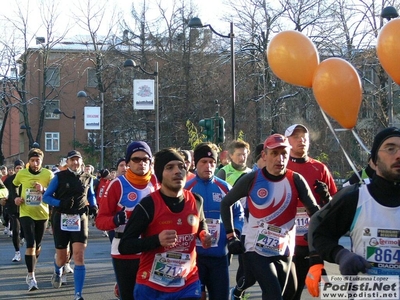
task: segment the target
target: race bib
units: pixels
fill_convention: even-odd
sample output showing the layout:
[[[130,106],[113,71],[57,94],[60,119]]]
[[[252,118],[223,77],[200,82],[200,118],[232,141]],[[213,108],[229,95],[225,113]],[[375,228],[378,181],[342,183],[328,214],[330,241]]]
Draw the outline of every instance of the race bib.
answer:
[[[301,236],[303,237],[308,231],[308,226],[310,218],[309,217],[304,207],[299,207],[298,206],[295,220],[296,228],[296,236]]]
[[[221,220],[219,219],[214,219],[208,218],[207,217],[206,222],[208,226],[208,230],[211,236],[211,247],[217,247],[220,238],[221,226]],[[196,239],[196,246],[202,246],[201,241],[198,239]]]
[[[184,286],[186,277],[190,271],[191,263],[190,258],[190,254],[184,253],[168,252],[163,253],[159,253],[155,255],[149,280],[154,283],[166,287],[179,287]]]
[[[258,231],[256,237],[255,247],[255,251],[261,255],[266,256],[273,256],[284,255],[286,251],[288,244],[289,235],[281,228],[277,226],[271,225],[267,223],[261,222],[259,225]]]
[[[372,268],[368,270],[368,274],[375,275],[400,275],[400,247],[399,243],[400,237],[400,230],[376,228],[364,228],[362,237],[365,255],[364,256],[367,261],[371,263]]]
[[[26,193],[25,202],[26,205],[36,206],[40,205],[42,198],[42,193],[38,191],[35,189],[26,189]]]
[[[81,227],[81,222],[80,215],[78,214],[68,214],[62,213],[61,216],[61,230],[66,231],[80,231]]]

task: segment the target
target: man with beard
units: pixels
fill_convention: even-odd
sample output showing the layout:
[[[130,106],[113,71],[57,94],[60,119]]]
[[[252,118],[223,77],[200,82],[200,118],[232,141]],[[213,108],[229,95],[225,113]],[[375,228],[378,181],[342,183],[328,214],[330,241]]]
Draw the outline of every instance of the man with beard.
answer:
[[[127,148],[125,162],[128,168],[125,174],[118,177],[110,183],[106,190],[96,221],[97,228],[101,230],[114,230],[115,232],[111,247],[111,253],[114,270],[116,276],[119,295],[122,300],[134,300],[133,293],[136,280],[136,274],[139,266],[140,254],[131,254],[123,255],[118,250],[119,243],[124,234],[125,227],[135,207],[141,200],[145,196],[156,190],[158,186],[157,180],[151,170],[152,158],[152,153],[148,144],[143,141],[133,141]]]
[[[242,174],[251,172],[252,170],[247,167],[247,159],[250,152],[250,145],[246,142],[239,140],[233,140],[228,147],[228,151],[230,162],[219,170],[216,176],[227,182],[232,186],[234,185],[236,181]]]
[[[317,252],[322,257],[321,263],[311,266],[309,274],[323,268],[322,260],[328,261],[339,265],[339,270],[342,275],[356,275],[360,273],[366,273],[370,275],[392,275],[399,276],[398,262],[400,223],[400,132],[400,128],[390,127],[381,131],[375,136],[371,150],[371,159],[375,166],[375,172],[370,183],[352,187],[345,187],[325,206],[315,218],[311,218],[309,235],[312,236],[314,246]],[[347,233],[348,231],[351,241],[351,251],[339,244],[339,238]],[[318,284],[313,284],[315,289],[311,290],[307,280],[307,285],[313,296],[318,296]],[[372,240],[380,240],[380,243],[372,244]]]
[[[161,185],[160,189],[143,198],[135,208],[126,226],[124,234],[119,245],[119,250],[121,254],[141,253],[139,268],[137,275],[134,296],[136,300],[171,299],[200,299],[201,291],[198,270],[196,264],[196,239],[199,238],[203,246],[208,249],[211,245],[211,235],[209,234],[203,210],[203,200],[201,196],[184,189],[187,171],[183,157],[174,149],[170,148],[162,150],[155,154],[154,170],[157,178]]]
[[[23,230],[26,243],[25,260],[28,272],[26,279],[28,286],[28,291],[33,291],[38,289],[35,273],[36,264],[41,251],[41,243],[47,224],[49,216],[49,209],[47,204],[42,201],[42,196],[54,175],[50,170],[42,167],[44,153],[38,148],[32,148],[28,154],[28,168],[19,171],[13,181],[13,183],[16,187],[20,187],[21,194],[14,200],[15,204],[20,207],[20,223]]]

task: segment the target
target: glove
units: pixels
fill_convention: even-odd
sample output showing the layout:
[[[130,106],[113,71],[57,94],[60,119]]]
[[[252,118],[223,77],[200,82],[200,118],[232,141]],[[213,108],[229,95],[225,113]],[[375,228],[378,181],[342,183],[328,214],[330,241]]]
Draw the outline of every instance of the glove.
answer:
[[[365,259],[358,255],[348,250],[343,248],[336,254],[335,261],[339,266],[340,273],[343,275],[356,275],[360,272],[365,273],[367,269],[371,268],[371,266]]]
[[[309,292],[311,296],[316,297],[320,296],[319,295],[319,284],[321,280],[321,276],[326,274],[326,272],[324,268],[324,264],[315,264],[309,268],[306,278],[305,283]]]
[[[59,207],[61,210],[62,211],[66,211],[72,208],[74,204],[74,197],[69,197],[71,198],[64,198],[60,199]]]
[[[116,226],[117,227],[126,223],[126,218],[125,207],[124,207],[118,212],[117,212],[113,219],[114,223]]]
[[[331,197],[327,184],[321,181],[317,180],[316,179],[314,186],[314,190],[320,197],[321,202],[325,205],[329,201]]]
[[[95,204],[94,206],[90,206],[89,209],[89,215],[91,215],[95,217],[97,216],[98,212],[98,208]]]
[[[240,254],[244,253],[245,249],[244,246],[240,240],[235,236],[231,236],[228,240],[228,249],[231,254]]]

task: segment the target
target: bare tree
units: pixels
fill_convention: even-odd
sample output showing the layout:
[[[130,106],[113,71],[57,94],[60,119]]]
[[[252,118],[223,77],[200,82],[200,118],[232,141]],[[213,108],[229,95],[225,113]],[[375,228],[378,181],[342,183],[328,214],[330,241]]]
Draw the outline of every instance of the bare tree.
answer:
[[[60,13],[57,9],[57,2],[48,0],[50,1],[41,1],[40,6],[42,26],[45,30],[46,34],[44,38],[35,36],[40,28],[34,28],[30,23],[31,6],[25,6],[16,0],[13,6],[16,10],[14,14],[4,14],[2,18],[5,28],[11,29],[12,35],[5,36],[1,41],[2,47],[1,75],[3,78],[3,95],[2,99],[5,106],[3,124],[6,122],[9,109],[15,108],[20,111],[26,130],[30,146],[36,141],[40,141],[43,129],[46,107],[60,92],[64,88],[51,86],[52,78],[48,78],[51,72],[47,72],[51,66],[57,66],[60,62],[56,61],[49,62],[49,53],[53,47],[60,43],[68,30],[64,29],[64,33],[57,37],[53,31]],[[37,81],[41,83],[41,88],[38,90],[28,90],[32,86],[27,86],[28,78],[35,76]],[[36,134],[32,130],[31,121],[38,125]],[[31,106],[38,107],[37,114],[32,115]],[[0,143],[3,137],[3,130],[0,133]],[[0,160],[5,159],[1,150]],[[31,46],[33,42],[36,46]]]

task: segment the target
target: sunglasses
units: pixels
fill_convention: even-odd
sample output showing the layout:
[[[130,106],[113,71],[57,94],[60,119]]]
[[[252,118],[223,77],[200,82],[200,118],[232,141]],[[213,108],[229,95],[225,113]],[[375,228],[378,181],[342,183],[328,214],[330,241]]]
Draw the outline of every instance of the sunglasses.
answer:
[[[132,157],[130,160],[135,163],[140,163],[141,161],[145,163],[149,163],[151,160],[150,158],[146,157],[140,158],[142,157]]]

